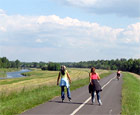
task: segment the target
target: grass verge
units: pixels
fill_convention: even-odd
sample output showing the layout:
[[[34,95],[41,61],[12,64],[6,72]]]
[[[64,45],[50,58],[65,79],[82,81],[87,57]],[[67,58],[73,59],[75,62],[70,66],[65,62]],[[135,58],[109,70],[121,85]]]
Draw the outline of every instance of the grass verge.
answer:
[[[31,108],[35,107],[35,106],[45,102],[48,101],[56,96],[59,96],[60,94],[60,87],[56,86],[41,86],[35,89],[28,90],[28,91],[23,88],[24,89],[20,92],[13,92],[10,94],[6,96],[7,95],[3,92],[1,95],[0,93],[0,115],[12,115],[19,114],[24,111]],[[89,79],[87,78],[83,78],[85,79],[81,79],[74,81],[71,85],[71,90],[74,90],[83,86],[87,85],[89,83]],[[106,73],[104,73],[99,76],[102,78],[112,73],[110,72]]]
[[[140,115],[140,80],[139,80],[136,78],[131,74],[127,73],[123,73],[123,82],[122,97],[122,115]]]

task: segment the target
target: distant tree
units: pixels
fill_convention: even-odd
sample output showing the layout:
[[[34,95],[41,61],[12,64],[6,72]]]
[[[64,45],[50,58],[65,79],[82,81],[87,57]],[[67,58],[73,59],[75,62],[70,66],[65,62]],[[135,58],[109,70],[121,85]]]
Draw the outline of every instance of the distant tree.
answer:
[[[39,62],[39,68],[41,68],[45,66],[46,66],[48,65],[44,62]]]
[[[55,71],[60,70],[60,64],[58,63],[49,62],[48,65],[48,70],[52,70]]]
[[[32,66],[33,64],[33,68],[38,68],[39,66],[40,65],[36,62],[33,62]]]
[[[0,68],[2,68],[2,62],[0,57]]]
[[[10,67],[10,63],[8,59],[6,57],[2,57],[4,58],[1,58],[2,66],[2,68],[9,68]]]
[[[139,60],[135,59],[133,61],[132,72],[140,74],[140,58]]]
[[[18,60],[15,61],[16,67],[17,68],[21,67],[20,66],[20,61]]]
[[[48,68],[46,67],[42,67],[41,70],[48,70]]]
[[[13,61],[11,61],[10,64],[10,68],[17,68],[16,63]]]

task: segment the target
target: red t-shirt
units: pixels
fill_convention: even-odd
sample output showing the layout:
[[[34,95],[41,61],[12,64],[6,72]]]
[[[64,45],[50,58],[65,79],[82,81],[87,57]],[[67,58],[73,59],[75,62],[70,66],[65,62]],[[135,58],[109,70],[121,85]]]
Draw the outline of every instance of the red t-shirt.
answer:
[[[98,74],[94,73],[96,74],[91,74],[90,77],[92,79],[99,79],[99,78]]]

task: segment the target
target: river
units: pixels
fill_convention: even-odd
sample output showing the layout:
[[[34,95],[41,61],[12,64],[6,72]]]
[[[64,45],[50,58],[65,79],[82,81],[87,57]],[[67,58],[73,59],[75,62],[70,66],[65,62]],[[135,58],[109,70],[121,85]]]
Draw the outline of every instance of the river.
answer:
[[[32,71],[27,69],[22,69],[22,70],[14,72],[7,72],[7,77],[3,78],[0,78],[1,79],[11,78],[24,77],[24,76],[20,74],[26,72]]]

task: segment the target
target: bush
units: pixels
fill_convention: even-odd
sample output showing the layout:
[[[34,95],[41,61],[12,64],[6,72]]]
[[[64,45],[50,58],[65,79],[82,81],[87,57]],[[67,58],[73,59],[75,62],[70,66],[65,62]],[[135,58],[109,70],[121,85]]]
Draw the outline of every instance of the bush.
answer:
[[[31,76],[31,74],[29,73],[21,73],[21,75],[26,76]]]
[[[60,64],[56,63],[54,63],[50,62],[48,65],[48,70],[55,71],[61,70],[60,69]]]
[[[41,70],[47,70],[49,68],[46,67],[42,67]]]

